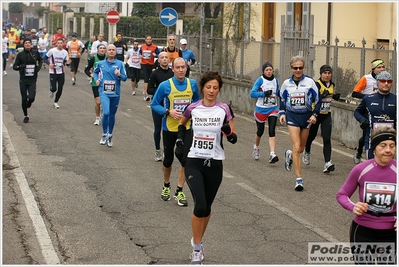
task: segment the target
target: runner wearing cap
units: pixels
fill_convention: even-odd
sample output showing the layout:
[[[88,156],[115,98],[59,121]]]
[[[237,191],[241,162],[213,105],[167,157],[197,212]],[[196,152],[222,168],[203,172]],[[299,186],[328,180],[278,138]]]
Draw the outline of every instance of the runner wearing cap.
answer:
[[[371,63],[371,72],[363,76],[358,82],[355,86],[351,96],[353,97],[362,99],[365,96],[376,92],[378,89],[376,78],[376,75],[385,69],[385,62],[381,59],[374,59]],[[357,164],[361,162],[361,160],[364,144],[365,146],[364,140],[366,133],[364,129],[363,130],[362,137],[359,139],[357,151],[353,157],[354,164]]]
[[[194,53],[189,49],[187,47],[187,40],[185,39],[181,39],[180,42],[180,49],[182,52],[182,57],[186,60],[187,64],[187,68],[186,77],[189,77],[190,72],[190,68],[196,61]]]

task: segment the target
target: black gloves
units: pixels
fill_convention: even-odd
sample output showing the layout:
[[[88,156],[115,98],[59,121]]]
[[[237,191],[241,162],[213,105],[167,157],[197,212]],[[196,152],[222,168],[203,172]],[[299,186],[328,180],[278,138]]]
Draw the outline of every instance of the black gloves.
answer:
[[[341,94],[339,93],[335,94],[334,93],[332,98],[337,101],[339,101],[340,97]]]
[[[227,123],[225,123],[221,128],[222,133],[226,136],[227,140],[233,144],[235,144],[237,141],[237,136],[233,131],[232,133],[231,128],[229,124]]]
[[[264,92],[264,96],[266,97],[270,97],[268,96],[272,95],[272,90],[268,90]]]
[[[366,119],[365,119],[361,122],[360,127],[363,129],[367,129],[369,126],[369,121]]]
[[[186,132],[186,126],[184,125],[179,125],[178,128],[177,140],[176,141],[175,155],[181,164],[185,164],[183,162],[185,161],[184,156],[184,140]]]
[[[26,65],[22,63],[22,65],[21,63],[18,67],[17,65],[18,70],[25,69],[26,67]]]
[[[222,133],[226,135],[230,135],[231,133],[231,128],[229,124],[227,123],[225,123],[221,128]]]
[[[329,95],[329,91],[326,89],[325,88],[321,96],[323,98],[327,97]]]

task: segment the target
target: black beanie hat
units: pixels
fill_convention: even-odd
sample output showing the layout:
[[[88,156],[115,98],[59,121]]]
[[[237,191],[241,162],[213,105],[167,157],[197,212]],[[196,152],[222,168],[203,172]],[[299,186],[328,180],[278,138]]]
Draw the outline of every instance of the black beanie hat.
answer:
[[[262,69],[262,74],[267,67],[271,67],[273,70],[273,67],[271,63],[269,62],[267,62],[263,64]]]
[[[321,74],[326,71],[330,71],[332,74],[332,70],[331,66],[327,65],[322,65],[320,68],[320,74]]]

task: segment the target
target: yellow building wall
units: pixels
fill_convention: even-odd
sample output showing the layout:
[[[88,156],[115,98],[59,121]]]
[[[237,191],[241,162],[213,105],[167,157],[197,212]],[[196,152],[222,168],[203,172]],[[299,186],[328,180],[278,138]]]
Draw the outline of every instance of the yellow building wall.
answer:
[[[397,37],[397,17],[398,7],[396,2],[332,2],[331,9],[331,17],[330,40],[331,44],[335,44],[335,38],[338,37],[340,47],[349,41],[355,43],[356,47],[361,47],[363,38],[366,40],[366,47],[371,48],[373,44],[376,44],[377,39],[385,39],[390,40],[389,49],[393,49],[392,43]],[[328,2],[311,2],[310,8],[310,12],[314,17],[314,42],[317,43],[322,40],[327,40],[328,6]],[[281,42],[281,15],[286,15],[286,3],[279,2],[275,2],[275,38],[276,42]],[[253,31],[251,34],[257,41],[261,40],[263,21],[261,3],[252,2],[253,9],[260,17],[257,23],[252,23]]]

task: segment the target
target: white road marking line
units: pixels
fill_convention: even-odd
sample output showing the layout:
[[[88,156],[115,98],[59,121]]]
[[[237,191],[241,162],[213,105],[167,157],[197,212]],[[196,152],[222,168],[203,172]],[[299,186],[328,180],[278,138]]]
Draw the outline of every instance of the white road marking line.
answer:
[[[10,164],[16,168],[13,170],[18,184],[30,218],[32,222],[34,229],[45,263],[51,265],[60,264],[60,261],[51,241],[51,239],[49,235],[36,201],[34,197],[24,174],[21,168],[19,161],[17,157],[9,135],[7,129],[3,123],[3,136],[4,146],[7,153],[10,157]]]
[[[332,151],[333,151],[342,155],[347,156],[351,158],[353,157],[353,154],[350,154],[340,150],[333,148],[332,147]],[[235,115],[235,117],[246,120],[250,122],[254,122],[253,118],[252,120],[246,117],[238,115]],[[317,146],[323,147],[323,144],[320,143],[316,141],[313,141],[312,144],[319,145]],[[288,135],[290,134],[286,131],[280,130],[275,130],[277,131],[284,134]],[[268,125],[265,126],[268,127]]]
[[[257,197],[264,201],[268,204],[273,207],[290,217],[304,226],[327,240],[327,241],[332,242],[339,242],[338,240],[331,235],[319,228],[313,225],[309,222],[302,218],[296,215],[290,210],[286,208],[278,203],[262,194],[244,183],[236,183],[240,186]]]

